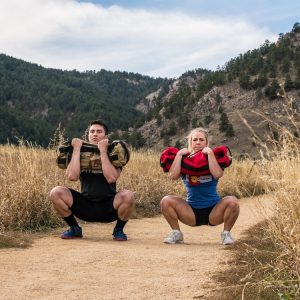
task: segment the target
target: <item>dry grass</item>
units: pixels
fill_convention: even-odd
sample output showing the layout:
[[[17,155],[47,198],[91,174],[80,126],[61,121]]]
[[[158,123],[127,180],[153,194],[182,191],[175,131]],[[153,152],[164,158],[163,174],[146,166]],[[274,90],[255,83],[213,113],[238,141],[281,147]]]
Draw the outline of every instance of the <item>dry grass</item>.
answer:
[[[234,195],[239,198],[253,196],[263,194],[265,193],[266,189],[270,188],[270,184],[262,175],[260,168],[260,162],[247,159],[240,161],[233,161],[232,166],[225,170],[225,174],[220,180],[219,187],[219,191],[223,196],[228,195]]]
[[[11,230],[38,230],[59,225],[61,221],[53,210],[48,198],[49,192],[55,185],[64,185],[79,189],[79,184],[67,181],[62,170],[57,167],[55,161],[56,154],[54,150],[35,147],[30,144],[21,143],[19,146],[5,145],[0,146],[0,183],[3,191],[0,200],[0,229]],[[136,203],[135,217],[154,216],[160,212],[160,201],[166,194],[174,194],[184,197],[185,193],[183,185],[180,180],[176,181],[170,180],[167,175],[163,173],[159,165],[159,153],[148,150],[132,151],[131,160],[123,171],[118,183],[118,189],[125,188],[134,191]],[[244,197],[255,194],[263,193],[271,186],[260,176],[257,165],[250,161],[234,162],[233,166],[226,170],[226,174],[221,181],[219,190],[221,194],[232,194],[238,197]]]
[[[264,222],[250,229],[246,238],[237,242],[232,249],[234,253],[230,268],[224,272],[215,276],[221,287],[213,291],[211,297],[213,299],[247,299],[251,300],[268,299],[300,299],[300,192],[299,188],[300,178],[300,154],[294,150],[299,148],[298,140],[283,138],[278,145],[278,151],[267,153],[268,159],[264,158],[259,162],[260,170],[258,176],[262,181],[261,186],[266,194],[274,199],[275,207],[275,214]]]
[[[271,300],[275,299],[279,299],[278,295],[269,284],[272,279],[271,269],[274,265],[278,253],[271,239],[268,237],[266,229],[267,223],[263,222],[249,229],[245,238],[237,241],[230,250],[233,254],[233,258],[230,262],[230,267],[224,272],[214,275],[213,279],[219,283],[217,288],[210,291],[210,298],[218,300],[229,299],[235,299],[254,300],[267,299]]]
[[[31,245],[33,240],[32,236],[31,236],[28,234],[23,232],[19,232],[13,231],[14,232],[10,232],[0,233],[0,249],[3,248],[25,248]]]
[[[2,191],[0,201],[0,228],[14,230],[25,230],[29,229],[34,230],[38,230],[42,228],[56,226],[61,222],[52,209],[47,195],[53,186],[65,184],[64,173],[55,166],[55,153],[52,151],[34,147],[31,145],[22,144],[18,146],[0,146],[0,183]]]
[[[300,191],[299,187],[300,181],[300,139],[294,136],[295,131],[299,137],[300,130],[296,121],[297,116],[291,99],[286,98],[287,103],[285,109],[292,125],[287,128],[266,120],[280,132],[278,141],[271,137],[265,142],[260,141],[261,145],[264,150],[262,158],[256,165],[257,182],[260,190],[269,195],[275,200],[275,214],[264,222],[250,229],[246,238],[238,243],[233,247],[234,255],[230,269],[215,277],[222,286],[212,292],[211,299],[276,299],[285,300],[300,299]],[[237,171],[237,176],[243,174],[241,180],[246,179],[243,173],[244,167]],[[251,173],[249,180],[253,182]]]
[[[36,147],[23,143],[18,146],[0,146],[0,183],[3,190],[0,200],[0,227],[5,229],[38,230],[45,227],[52,227],[58,225],[61,221],[54,212],[48,198],[49,192],[55,185],[67,185],[79,190],[79,184],[67,181],[62,170],[57,167],[55,161],[55,151]],[[118,189],[128,189],[133,191],[135,195],[136,205],[135,217],[154,216],[160,212],[159,204],[162,197],[168,194],[174,194],[184,197],[185,193],[183,185],[180,180],[176,181],[170,180],[167,174],[163,173],[159,165],[160,154],[149,150],[132,151],[130,161],[124,169],[117,185]],[[263,161],[254,161],[250,160],[234,161],[232,166],[225,170],[225,174],[220,181],[219,192],[223,195],[234,195],[240,198],[259,194],[268,193],[277,187],[276,183],[286,181],[287,174],[292,174],[293,178],[298,180],[299,176],[295,171],[293,163],[289,162],[289,168],[285,167],[286,161],[277,159],[275,163],[267,163]]]
[[[123,189],[123,188],[128,189],[134,192],[136,204],[136,217],[148,217],[156,215],[160,212],[160,201],[166,194],[175,194],[184,197],[184,189],[180,181],[173,181],[168,178],[167,174],[164,174],[159,164],[159,154],[149,150],[132,151],[131,160],[125,168],[118,183],[118,188]]]

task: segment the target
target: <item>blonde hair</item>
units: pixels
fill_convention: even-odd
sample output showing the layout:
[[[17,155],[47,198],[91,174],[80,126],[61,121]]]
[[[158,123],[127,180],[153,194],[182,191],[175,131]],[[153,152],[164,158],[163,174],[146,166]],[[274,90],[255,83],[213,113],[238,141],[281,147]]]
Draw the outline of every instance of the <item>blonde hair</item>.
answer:
[[[188,149],[191,153],[192,149],[192,137],[194,133],[198,133],[199,132],[203,133],[206,139],[207,144],[207,146],[209,142],[208,139],[208,131],[206,129],[199,127],[200,128],[196,128],[190,131],[189,135],[187,136],[188,144]]]

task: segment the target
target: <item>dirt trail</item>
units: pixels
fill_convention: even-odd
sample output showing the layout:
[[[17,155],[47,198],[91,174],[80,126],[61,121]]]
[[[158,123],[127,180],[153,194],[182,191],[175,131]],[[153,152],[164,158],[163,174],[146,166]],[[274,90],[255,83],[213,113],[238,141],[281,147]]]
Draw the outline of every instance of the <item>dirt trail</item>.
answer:
[[[214,287],[211,276],[219,270],[226,268],[226,264],[230,257],[229,246],[221,246],[219,237],[222,225],[214,227],[205,226],[194,228],[182,225],[185,240],[185,244],[177,245],[167,245],[162,243],[163,238],[171,231],[162,217],[131,220],[125,227],[130,240],[126,242],[116,242],[111,240],[112,224],[83,224],[84,240],[62,240],[58,237],[62,229],[58,229],[37,238],[32,246],[27,249],[10,249],[0,250],[0,299],[134,299],[206,299],[207,290],[203,286]],[[253,199],[244,199],[240,200],[241,208],[241,214],[232,232],[236,239],[240,238],[245,230],[260,220],[264,217],[264,206],[268,207],[270,201],[264,197]]]

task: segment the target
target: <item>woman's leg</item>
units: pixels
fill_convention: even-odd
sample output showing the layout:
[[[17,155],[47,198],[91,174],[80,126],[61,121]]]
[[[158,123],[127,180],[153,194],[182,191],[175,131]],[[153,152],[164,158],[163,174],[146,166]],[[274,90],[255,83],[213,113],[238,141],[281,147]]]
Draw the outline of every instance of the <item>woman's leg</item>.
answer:
[[[214,208],[210,214],[209,218],[209,222],[214,225],[218,225],[224,223],[224,230],[229,231],[231,230],[235,223],[239,215],[239,204],[237,198],[233,196],[229,196],[222,198],[222,199]]]
[[[183,199],[179,197],[173,195],[169,195],[164,197],[161,201],[161,209],[162,213],[172,229],[179,230],[180,230],[179,222],[177,221],[180,221],[185,224],[191,226],[195,225],[196,221],[194,213],[192,209],[188,203]]]

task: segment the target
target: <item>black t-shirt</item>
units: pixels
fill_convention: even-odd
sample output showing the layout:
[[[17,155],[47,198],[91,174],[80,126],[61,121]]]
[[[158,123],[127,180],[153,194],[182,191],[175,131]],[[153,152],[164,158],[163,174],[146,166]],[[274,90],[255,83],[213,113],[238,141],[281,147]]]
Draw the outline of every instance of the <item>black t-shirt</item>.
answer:
[[[81,188],[81,193],[86,196],[92,200],[96,202],[102,202],[113,197],[116,193],[116,183],[108,183],[106,179],[102,173],[96,173],[98,174],[87,172],[81,172],[80,176]]]

